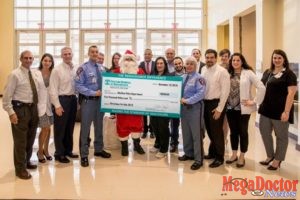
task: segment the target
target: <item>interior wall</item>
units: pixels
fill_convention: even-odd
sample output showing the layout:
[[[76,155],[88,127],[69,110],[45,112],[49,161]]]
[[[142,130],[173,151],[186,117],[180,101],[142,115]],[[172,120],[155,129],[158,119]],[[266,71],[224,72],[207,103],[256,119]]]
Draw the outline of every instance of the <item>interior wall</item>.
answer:
[[[7,77],[13,68],[14,46],[14,36],[13,7],[13,2],[15,1],[9,0],[1,0],[0,5],[0,59],[0,95],[3,95],[3,92]]]
[[[209,48],[217,48],[217,27],[228,19],[230,28],[229,43],[231,51],[237,51],[239,48],[239,28],[238,18],[241,16],[245,16],[254,11],[256,16],[256,23],[255,27],[256,39],[252,42],[256,44],[255,49],[255,63],[254,65],[258,75],[270,66],[271,55],[274,49],[279,48],[284,50],[287,54],[290,62],[296,63],[300,63],[299,49],[300,43],[299,37],[300,29],[300,0],[249,0],[245,1],[225,0],[221,2],[218,0],[209,0],[207,3],[207,22],[208,26],[207,35],[207,44]],[[297,149],[300,150],[300,125],[299,122],[294,132],[290,127],[291,134],[298,136]],[[299,106],[297,110],[298,122],[300,117]],[[251,46],[250,42],[247,46]],[[300,89],[298,83],[298,90]]]
[[[256,41],[256,16],[255,12],[253,12],[249,14],[242,17],[241,18],[241,52],[245,57],[249,65],[253,67],[255,70],[256,58],[256,43],[253,41]]]

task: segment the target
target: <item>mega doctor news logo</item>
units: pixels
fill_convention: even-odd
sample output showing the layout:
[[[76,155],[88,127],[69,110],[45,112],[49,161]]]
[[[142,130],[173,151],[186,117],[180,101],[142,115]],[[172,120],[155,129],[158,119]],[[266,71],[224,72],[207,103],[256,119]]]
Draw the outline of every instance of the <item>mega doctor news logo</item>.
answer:
[[[223,185],[222,192],[228,193],[231,192],[237,192],[241,194],[241,195],[245,195],[249,193],[253,196],[257,196],[257,197],[261,196],[263,198],[278,198],[282,199],[289,198],[296,198],[297,194],[297,188],[298,180],[290,180],[282,178],[274,180],[265,179],[261,176],[257,176],[253,179],[243,178],[234,178],[231,176],[223,176]]]

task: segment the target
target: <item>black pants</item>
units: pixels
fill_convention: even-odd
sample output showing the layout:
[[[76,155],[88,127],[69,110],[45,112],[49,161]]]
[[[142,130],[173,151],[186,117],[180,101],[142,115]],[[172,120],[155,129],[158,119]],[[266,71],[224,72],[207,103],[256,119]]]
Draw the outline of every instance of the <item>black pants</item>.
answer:
[[[209,149],[208,154],[214,157],[218,160],[220,161],[224,161],[224,157],[225,147],[224,140],[223,123],[225,114],[224,110],[221,114],[220,118],[216,120],[213,118],[213,114],[212,111],[217,108],[219,100],[215,99],[216,100],[205,100],[204,103],[205,103],[204,114],[205,125],[210,141]]]
[[[159,148],[161,153],[165,153],[168,151],[169,143],[169,139],[170,133],[168,125],[169,125],[169,118],[161,117],[151,117],[151,124],[156,137],[154,147]]]
[[[170,133],[171,140],[170,144],[176,146],[180,143],[178,141],[179,135],[179,131],[180,119],[178,118],[173,118],[170,120],[171,124],[170,122],[171,128],[171,135]]]
[[[248,123],[250,118],[250,114],[242,115],[240,110],[227,110],[226,114],[230,130],[230,138],[232,150],[238,150],[238,146],[240,142],[240,149],[242,153],[246,153],[248,149]]]
[[[58,156],[68,155],[68,154],[72,153],[73,147],[73,134],[76,116],[77,106],[77,102],[75,94],[70,96],[59,96],[59,100],[62,107],[64,111],[62,115],[63,116],[60,116],[56,115],[55,110],[53,111],[54,115],[54,139],[56,151],[55,150],[55,155]]]
[[[144,128],[143,133],[148,133],[149,130],[151,134],[153,131],[150,120],[149,118],[149,124],[148,121],[148,116],[143,116]]]
[[[26,163],[29,162],[32,155],[32,147],[34,143],[35,138],[38,124],[38,117],[37,106],[35,105],[30,106],[24,105],[22,106],[14,106],[13,108],[18,118],[18,123],[16,124],[11,124],[14,144],[14,157],[15,173],[19,173],[26,169]]]

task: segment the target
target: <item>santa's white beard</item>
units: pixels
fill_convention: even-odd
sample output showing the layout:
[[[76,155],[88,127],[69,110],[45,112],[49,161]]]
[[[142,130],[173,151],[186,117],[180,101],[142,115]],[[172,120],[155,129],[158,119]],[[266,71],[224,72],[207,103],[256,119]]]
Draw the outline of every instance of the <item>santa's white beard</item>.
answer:
[[[121,64],[121,68],[120,69],[121,73],[132,74],[137,74],[138,70],[138,66],[136,62],[132,61],[125,61],[127,60],[123,61]]]

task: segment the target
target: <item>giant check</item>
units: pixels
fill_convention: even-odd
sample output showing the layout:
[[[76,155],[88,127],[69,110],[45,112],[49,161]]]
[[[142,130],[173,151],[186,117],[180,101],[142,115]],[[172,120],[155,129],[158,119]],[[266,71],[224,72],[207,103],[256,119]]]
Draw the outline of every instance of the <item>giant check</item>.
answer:
[[[175,118],[180,118],[181,105],[180,102],[182,91],[182,77],[178,76],[157,76],[141,75],[125,74],[103,73],[102,82],[101,112],[106,112],[128,114],[159,116]]]

